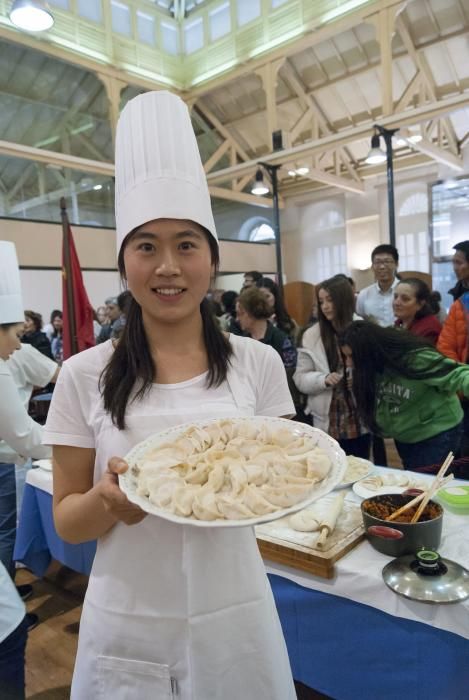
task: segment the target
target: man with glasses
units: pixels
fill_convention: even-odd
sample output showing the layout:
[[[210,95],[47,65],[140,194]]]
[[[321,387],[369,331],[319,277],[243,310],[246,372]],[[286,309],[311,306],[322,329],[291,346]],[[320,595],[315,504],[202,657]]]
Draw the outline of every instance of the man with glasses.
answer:
[[[396,248],[389,244],[382,244],[374,248],[371,255],[372,265],[375,278],[375,283],[361,290],[357,298],[356,310],[358,314],[367,320],[373,321],[382,326],[392,326],[394,322],[394,315],[392,306],[394,289],[399,281],[396,276],[399,256]]]

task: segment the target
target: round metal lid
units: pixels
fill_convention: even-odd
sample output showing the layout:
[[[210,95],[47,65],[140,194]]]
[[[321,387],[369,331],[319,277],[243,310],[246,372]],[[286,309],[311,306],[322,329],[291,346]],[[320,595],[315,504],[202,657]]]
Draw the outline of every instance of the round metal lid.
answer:
[[[431,550],[422,550],[415,554],[406,555],[393,560],[383,568],[382,575],[387,586],[396,593],[412,600],[429,603],[452,603],[462,601],[469,597],[469,571],[455,562],[441,558],[439,554]]]

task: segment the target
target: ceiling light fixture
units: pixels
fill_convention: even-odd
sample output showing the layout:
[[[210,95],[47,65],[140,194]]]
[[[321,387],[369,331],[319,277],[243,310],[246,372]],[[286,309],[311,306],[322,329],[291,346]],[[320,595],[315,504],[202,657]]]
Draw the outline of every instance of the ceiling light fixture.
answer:
[[[40,0],[14,0],[10,12],[9,17],[12,23],[18,28],[26,31],[37,32],[45,31],[51,28],[54,23],[54,18],[48,7],[47,3]]]
[[[304,176],[308,174],[309,172],[309,168],[305,166],[301,166],[296,169],[296,174],[300,176]]]
[[[264,182],[262,170],[259,168],[256,172],[254,185],[251,190],[251,193],[255,195],[264,195],[268,193],[269,189]]]
[[[380,137],[378,133],[376,133],[372,136],[371,143],[371,149],[366,157],[365,162],[369,164],[378,164],[386,161],[386,154],[382,150],[380,146]]]

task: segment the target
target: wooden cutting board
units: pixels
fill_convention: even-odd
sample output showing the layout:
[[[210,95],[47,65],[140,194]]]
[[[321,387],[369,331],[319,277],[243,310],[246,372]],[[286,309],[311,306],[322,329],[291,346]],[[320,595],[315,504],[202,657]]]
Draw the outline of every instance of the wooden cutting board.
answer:
[[[295,531],[289,527],[289,517],[283,518],[273,522],[259,525],[255,528],[258,546],[263,558],[269,560],[311,573],[324,578],[333,578],[335,573],[334,564],[349,551],[355,547],[365,537],[360,505],[346,500],[333,533],[327,538],[325,548],[319,551],[315,546],[320,533],[306,533]],[[315,509],[319,503],[326,510],[332,496],[327,496],[314,505]]]

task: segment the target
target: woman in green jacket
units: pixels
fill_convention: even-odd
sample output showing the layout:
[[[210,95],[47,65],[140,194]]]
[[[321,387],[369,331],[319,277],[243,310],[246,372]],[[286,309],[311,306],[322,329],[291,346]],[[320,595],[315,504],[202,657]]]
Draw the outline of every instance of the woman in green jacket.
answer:
[[[391,328],[384,328],[366,321],[355,321],[342,333],[339,341],[348,367],[352,368],[352,387],[362,420],[372,431],[395,440],[396,446],[405,468],[411,469],[443,461],[450,450],[455,452],[459,449],[463,430],[463,413],[456,391],[469,397],[469,366],[457,363],[443,356],[417,336]]]

